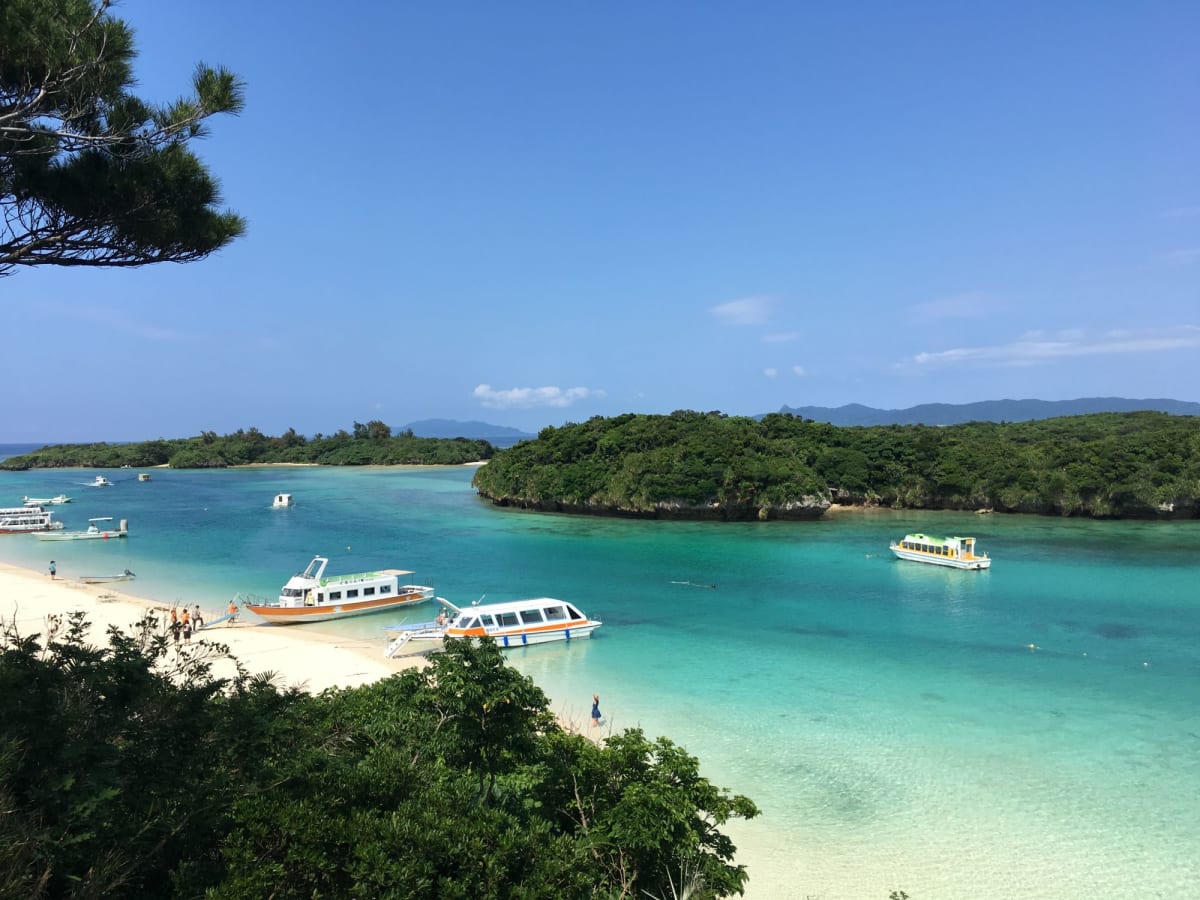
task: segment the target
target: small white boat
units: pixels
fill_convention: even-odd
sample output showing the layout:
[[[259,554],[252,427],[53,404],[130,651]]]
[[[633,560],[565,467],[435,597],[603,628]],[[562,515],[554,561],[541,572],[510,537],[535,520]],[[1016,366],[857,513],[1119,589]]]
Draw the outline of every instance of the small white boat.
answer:
[[[79,580],[84,583],[91,584],[129,581],[137,576],[126,568],[122,573],[109,575],[90,575],[80,576]]]
[[[140,482],[147,482],[151,481],[151,475],[148,473],[139,473],[136,479]]]
[[[116,530],[103,524],[114,521],[112,517],[96,517],[89,519],[89,525],[86,531],[62,531],[42,533],[37,535],[39,540],[65,541],[70,540],[85,540],[94,539],[107,540],[111,538],[124,538],[128,536],[128,524],[126,519],[121,519]]]
[[[337,576],[325,576],[328,559],[317,556],[304,571],[291,577],[276,600],[240,595],[235,602],[273,624],[293,624],[332,620],[393,609],[428,601],[434,597],[433,587],[401,583],[401,577],[414,574],[407,570],[390,569]]]
[[[976,538],[972,537],[937,537],[912,532],[899,541],[893,541],[890,545],[890,549],[896,557],[904,560],[969,570],[980,570],[989,568],[992,560],[985,554],[977,555],[975,551]]]
[[[95,487],[111,486],[112,482],[102,475],[97,475],[92,482],[84,483],[80,483],[84,486]]]
[[[53,513],[38,506],[24,506],[20,507],[0,509],[0,533],[32,533],[53,531],[64,528],[63,522],[53,520]]]
[[[71,498],[61,493],[55,497],[49,498],[32,498],[27,496],[22,498],[23,505],[28,506],[62,505],[71,502]]]
[[[589,618],[573,605],[553,598],[542,597],[508,602],[474,605],[466,609],[460,609],[441,598],[437,599],[455,612],[455,616],[445,622],[440,615],[438,621],[416,625],[392,627],[387,630],[399,633],[388,645],[384,652],[385,657],[391,658],[402,653],[418,653],[440,647],[446,638],[470,638],[491,637],[502,649],[585,638],[602,625],[601,621]]]
[[[272,504],[272,508],[290,508],[293,504],[293,496],[289,493],[280,493],[275,496]]]

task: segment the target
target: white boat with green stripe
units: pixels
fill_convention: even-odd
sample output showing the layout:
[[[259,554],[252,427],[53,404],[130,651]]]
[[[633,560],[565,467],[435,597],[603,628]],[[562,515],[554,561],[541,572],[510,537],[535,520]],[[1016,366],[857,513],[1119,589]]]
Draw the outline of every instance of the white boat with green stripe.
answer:
[[[379,612],[433,600],[434,592],[432,587],[404,582],[405,577],[413,574],[410,570],[390,569],[327,577],[325,570],[329,559],[317,556],[302,573],[292,576],[281,590],[279,597],[273,600],[239,594],[238,603],[272,624],[297,624],[331,620]]]
[[[901,540],[892,542],[889,547],[896,557],[904,560],[961,569],[980,570],[990,568],[991,560],[987,554],[976,554],[976,537],[941,537],[928,535],[921,533],[910,533]]]

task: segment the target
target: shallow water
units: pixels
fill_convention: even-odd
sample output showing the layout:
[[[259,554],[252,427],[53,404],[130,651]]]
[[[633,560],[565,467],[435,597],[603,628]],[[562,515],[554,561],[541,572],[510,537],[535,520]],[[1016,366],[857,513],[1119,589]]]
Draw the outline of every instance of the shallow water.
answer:
[[[606,730],[638,726],[688,747],[713,781],[756,799],[764,814],[733,829],[751,873],[749,898],[882,897],[901,887],[916,899],[983,897],[1080,898],[1117,893],[1180,898],[1194,895],[1200,829],[1200,661],[1200,523],[1120,523],[942,513],[842,513],[815,523],[666,523],[551,516],[498,510],[476,498],[469,485],[473,469],[357,469],[271,468],[198,472],[152,471],[153,481],[138,484],[135,470],[106,471],[113,488],[83,488],[96,471],[0,472],[0,505],[65,491],[77,501],[55,509],[72,529],[101,514],[130,519],[129,540],[49,544],[24,535],[0,538],[0,558],[42,570],[53,555],[63,577],[132,569],[139,577],[121,590],[221,610],[237,590],[271,596],[315,555],[330,556],[330,574],[386,567],[406,568],[457,605],[547,595],[569,600],[606,623],[593,640],[511,651],[509,659],[546,689],[558,713],[585,723],[593,692],[600,692]],[[996,562],[987,572],[964,572],[895,561],[887,542],[909,531],[973,534]],[[313,626],[384,648],[386,624],[433,617],[429,607]],[[282,491],[296,495],[296,507],[273,511],[270,498]]]

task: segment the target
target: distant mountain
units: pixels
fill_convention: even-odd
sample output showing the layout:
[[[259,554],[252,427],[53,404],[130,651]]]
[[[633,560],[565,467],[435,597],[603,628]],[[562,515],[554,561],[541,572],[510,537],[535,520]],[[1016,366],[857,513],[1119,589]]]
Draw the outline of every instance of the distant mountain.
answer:
[[[486,440],[498,447],[510,446],[522,440],[531,439],[537,436],[517,429],[475,421],[462,421],[442,419],[429,419],[415,422],[400,427],[398,431],[411,430],[416,437],[443,438],[452,438],[461,437]]]
[[[854,404],[834,408],[810,406],[793,408],[785,405],[780,411],[820,422],[841,426],[856,426],[902,424],[947,425],[975,421],[1007,422],[1026,421],[1105,412],[1159,411],[1177,415],[1200,416],[1200,403],[1162,399],[1082,398],[1062,401],[1022,400],[1003,400],[956,404],[931,403],[900,410],[885,410]]]

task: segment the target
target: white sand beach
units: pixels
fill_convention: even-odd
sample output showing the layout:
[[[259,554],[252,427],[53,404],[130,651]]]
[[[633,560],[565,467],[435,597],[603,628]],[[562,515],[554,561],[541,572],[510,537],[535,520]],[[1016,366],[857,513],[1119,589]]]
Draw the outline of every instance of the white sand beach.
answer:
[[[383,657],[378,644],[336,638],[295,627],[288,628],[241,621],[232,624],[221,623],[199,631],[190,642],[193,648],[207,642],[224,644],[251,674],[272,672],[280,686],[297,687],[315,693],[330,687],[352,687],[373,682],[405,668],[428,665],[421,656],[390,660]],[[55,578],[0,562],[0,625],[14,625],[22,635],[46,634],[49,616],[67,617],[71,612],[82,611],[90,623],[89,640],[96,646],[107,646],[107,629],[114,625],[131,634],[134,625],[150,611],[156,612],[165,629],[172,603],[138,598],[120,593],[110,585],[92,585],[65,578]],[[227,612],[223,609],[201,609],[207,621],[214,620]],[[229,674],[217,667],[216,674]]]

